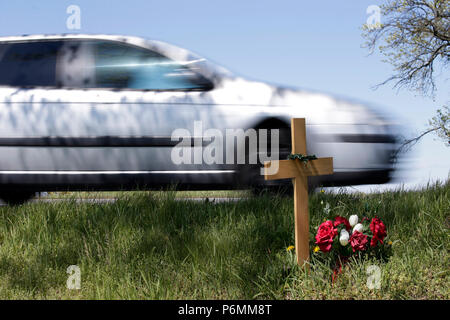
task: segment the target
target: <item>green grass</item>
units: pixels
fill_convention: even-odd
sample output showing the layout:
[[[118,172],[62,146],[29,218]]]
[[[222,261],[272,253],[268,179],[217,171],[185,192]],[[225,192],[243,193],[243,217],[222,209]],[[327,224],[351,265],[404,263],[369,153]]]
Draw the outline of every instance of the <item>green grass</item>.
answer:
[[[312,254],[310,271],[306,272],[295,265],[295,256],[285,248],[294,243],[293,222],[293,202],[291,198],[271,196],[252,197],[236,202],[214,204],[194,201],[176,200],[174,192],[158,193],[135,192],[122,194],[116,203],[79,203],[73,198],[66,201],[29,203],[18,207],[0,207],[0,299],[277,299],[450,299],[449,265],[450,183],[431,185],[424,190],[412,192],[400,191],[369,195],[357,194],[314,194],[310,196],[311,241],[316,228],[325,217],[324,208],[327,202],[334,212],[345,216],[363,213],[367,208],[378,215],[387,225],[389,238],[393,243],[391,256],[388,261],[351,261],[335,283],[331,282],[332,271],[330,266],[321,262],[319,254]],[[369,289],[366,285],[367,277],[366,268],[373,263],[381,268],[381,290]],[[81,290],[70,290],[66,288],[68,265],[78,265],[81,269]]]

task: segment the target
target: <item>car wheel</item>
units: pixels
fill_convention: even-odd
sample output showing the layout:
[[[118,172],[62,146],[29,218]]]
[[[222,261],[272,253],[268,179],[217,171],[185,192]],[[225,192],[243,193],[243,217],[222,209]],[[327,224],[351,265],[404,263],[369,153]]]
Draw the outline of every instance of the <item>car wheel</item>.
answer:
[[[246,181],[253,194],[257,196],[269,194],[269,195],[288,196],[293,196],[293,185],[291,179],[270,181],[266,181],[260,173],[260,169],[264,166],[258,163],[257,165],[247,165],[240,170],[240,174],[245,177],[245,176],[250,177]],[[291,129],[284,123],[276,121],[277,122],[269,122],[261,125],[257,129],[268,129],[268,137],[270,137],[270,129],[279,129],[279,149],[278,160],[285,160],[291,153]],[[308,190],[311,195],[318,186],[319,185],[310,179],[309,179],[308,184],[309,186]],[[268,150],[270,150],[270,141],[269,140]],[[248,152],[247,154],[247,160],[248,158]]]
[[[248,164],[240,166],[239,171],[239,179],[240,183],[250,188],[255,195],[259,195],[266,192],[277,193],[290,193],[289,189],[292,189],[292,184],[288,181],[266,181],[261,173],[261,169],[263,168],[263,164],[259,163],[259,154],[260,150],[258,150],[258,164]],[[267,149],[270,153],[271,147],[270,143],[271,131],[273,129],[279,129],[279,146],[278,155],[274,157],[277,160],[285,160],[290,153],[291,149],[291,135],[290,128],[284,123],[278,121],[276,122],[267,122],[262,124],[257,127],[257,130],[262,129],[268,129],[268,144]],[[247,163],[250,158],[248,147],[246,153],[246,163]]]

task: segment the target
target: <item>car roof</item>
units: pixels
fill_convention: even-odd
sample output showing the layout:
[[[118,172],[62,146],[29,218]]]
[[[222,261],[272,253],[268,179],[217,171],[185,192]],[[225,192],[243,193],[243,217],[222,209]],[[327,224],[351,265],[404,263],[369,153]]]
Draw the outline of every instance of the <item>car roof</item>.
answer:
[[[217,77],[228,77],[232,76],[230,71],[222,67],[212,63],[206,59],[194,53],[182,48],[157,40],[149,40],[141,37],[120,35],[96,34],[38,34],[34,35],[24,35],[18,36],[0,37],[0,43],[22,42],[46,40],[66,40],[70,39],[83,40],[99,40],[114,41],[128,44],[144,48],[155,51],[173,60],[182,62],[186,64],[194,64],[202,74],[210,78],[217,79]]]

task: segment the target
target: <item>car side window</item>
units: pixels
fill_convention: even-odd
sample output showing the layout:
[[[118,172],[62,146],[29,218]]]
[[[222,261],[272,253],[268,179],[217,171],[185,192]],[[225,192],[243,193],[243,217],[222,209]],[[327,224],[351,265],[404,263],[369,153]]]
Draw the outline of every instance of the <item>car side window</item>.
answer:
[[[56,86],[56,63],[58,51],[62,44],[60,41],[40,41],[38,42],[31,42],[4,44],[0,44],[0,85],[24,87],[35,86]]]
[[[90,88],[95,87],[95,78],[94,57],[92,51],[92,46],[90,41],[66,40],[60,49],[58,55],[56,68],[57,86],[61,87],[76,88]]]
[[[181,62],[171,60],[155,52],[146,49],[124,44],[104,41],[94,43],[95,71],[96,87],[101,88],[133,89],[144,90],[209,90],[212,86],[211,82],[204,77],[191,70]]]

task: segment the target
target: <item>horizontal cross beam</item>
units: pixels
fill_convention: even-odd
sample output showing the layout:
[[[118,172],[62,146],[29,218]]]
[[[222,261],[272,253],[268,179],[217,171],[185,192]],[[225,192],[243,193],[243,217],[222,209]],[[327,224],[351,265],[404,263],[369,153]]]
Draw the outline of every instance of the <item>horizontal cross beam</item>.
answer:
[[[297,177],[306,176],[326,175],[333,174],[333,158],[329,157],[327,158],[320,158],[315,160],[311,160],[305,163],[298,160],[280,160],[278,163],[279,167],[278,172],[272,175],[265,174],[265,180],[273,180],[293,178]],[[271,165],[270,161],[264,162],[265,172],[268,172]]]

